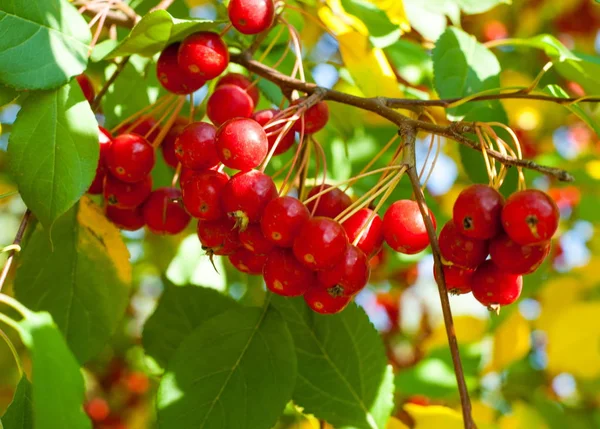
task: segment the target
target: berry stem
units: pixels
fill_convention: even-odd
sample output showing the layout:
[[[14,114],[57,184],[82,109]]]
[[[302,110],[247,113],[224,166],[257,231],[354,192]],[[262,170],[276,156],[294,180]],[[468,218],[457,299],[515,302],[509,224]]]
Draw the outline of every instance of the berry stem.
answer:
[[[122,59],[113,73],[103,86],[94,99],[91,107],[94,112],[97,112],[100,106],[101,101],[104,96],[108,91],[109,88],[123,71],[131,58],[128,56]],[[142,109],[145,110],[146,108]]]
[[[162,142],[164,138],[171,128],[176,120],[180,112],[183,108],[186,100],[185,96],[181,96],[177,104],[171,114],[171,115],[155,140],[152,145],[155,148],[159,147]]]
[[[15,238],[13,242],[13,247],[8,256],[1,273],[0,274],[0,293],[1,291],[9,272],[14,259],[15,255],[20,249],[20,245],[24,234],[32,213],[29,209],[27,209],[22,219],[17,231]]]
[[[169,103],[174,99],[174,95],[167,95],[160,98],[154,103],[147,106],[135,113],[125,119],[111,129],[110,132],[114,134],[118,130],[131,121],[137,121],[125,128],[125,132],[131,130],[141,123],[142,120],[138,119],[147,113],[149,114],[155,109],[161,109],[163,105]]]
[[[346,187],[342,190],[345,192],[356,182],[358,176],[368,171],[376,162],[394,143],[399,137],[396,133],[384,146],[367,164],[358,174],[357,176],[347,183]]]
[[[177,165],[175,172],[172,179],[171,186],[171,187],[175,187],[181,173],[182,167],[182,165],[180,161]]]
[[[8,347],[14,359],[18,369],[19,377],[21,378],[23,374],[23,369],[19,355],[14,345],[6,333],[1,329],[0,330],[0,338],[2,338]]]

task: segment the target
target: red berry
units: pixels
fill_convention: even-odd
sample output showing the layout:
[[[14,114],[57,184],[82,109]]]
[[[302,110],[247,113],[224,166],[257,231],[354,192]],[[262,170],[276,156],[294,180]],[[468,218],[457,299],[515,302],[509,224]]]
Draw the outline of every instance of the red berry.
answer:
[[[446,261],[464,268],[475,268],[485,260],[488,254],[488,242],[484,240],[480,240],[464,236],[458,230],[453,221],[448,221],[441,230],[439,237],[439,244],[442,256]]]
[[[290,129],[280,140],[274,152],[274,155],[278,155],[284,153],[294,145],[295,141],[295,134],[293,129]],[[251,118],[258,122],[264,128],[267,123],[273,119],[279,112],[277,109],[266,109],[255,112]],[[269,152],[277,141],[278,137],[284,127],[284,123],[270,127],[266,131],[267,133],[271,133],[268,137]]]
[[[246,172],[241,172],[233,176],[224,188],[221,194],[221,205],[230,218],[236,219],[236,223],[240,230],[244,230],[249,223],[255,223],[259,221],[263,213],[265,208],[270,201],[277,197],[277,190],[271,177],[257,170],[253,170]]]
[[[118,128],[116,132],[118,134],[137,134],[144,137],[149,141],[153,141],[159,135],[160,131],[160,126],[157,125],[157,121],[151,117],[145,117],[137,120],[132,123],[127,123]],[[134,128],[132,126],[135,124]]]
[[[109,205],[125,209],[130,208],[134,208],[142,204],[150,194],[152,190],[152,176],[148,175],[145,179],[139,182],[131,183],[123,182],[109,174],[106,177],[104,185],[104,196],[108,205]]]
[[[309,211],[315,216],[321,216],[334,218],[341,213],[352,204],[352,201],[348,195],[338,188],[333,188],[331,185],[325,184],[312,188],[307,198],[311,198],[320,192],[330,189],[329,191],[306,204]]]
[[[167,165],[176,168],[179,163],[175,150],[175,142],[188,123],[187,119],[182,118],[178,118],[175,123],[170,129],[165,136],[160,146],[163,157]]]
[[[512,303],[517,300],[521,293],[522,287],[522,277],[519,275],[508,274],[502,268],[498,268],[491,260],[487,260],[480,265],[475,271],[471,278],[471,287],[474,297],[482,304],[486,306],[507,305]]]
[[[198,77],[207,80],[215,78],[221,74],[227,67],[229,62],[229,55],[227,46],[217,33],[209,32],[197,32],[185,38],[179,48],[177,59],[180,67],[189,75]]]
[[[88,76],[84,74],[81,74],[75,77],[82,91],[84,96],[90,104],[94,101],[95,95],[95,90],[91,81]]]
[[[177,60],[180,43],[174,43],[163,50],[157,62],[157,77],[163,87],[169,92],[177,94],[189,94],[201,88],[205,83],[207,78],[197,75],[191,75],[185,72],[180,66]]]
[[[456,295],[465,294],[471,292],[471,278],[474,272],[473,269],[464,268],[454,265],[442,265],[445,280],[446,288],[449,293]],[[434,277],[437,282],[438,278],[437,273],[434,266]]]
[[[381,249],[384,241],[383,230],[383,223],[379,215],[375,214],[371,209],[363,208],[350,217],[342,224],[348,236],[349,242],[352,244],[361,232],[361,237],[356,245],[360,249],[369,257],[375,256]],[[374,213],[374,216],[370,222],[368,221]]]
[[[316,280],[315,274],[309,269],[300,264],[289,249],[276,248],[268,254],[263,271],[265,282],[268,289],[277,294],[284,296],[299,296],[304,294],[311,284],[315,284]]]
[[[543,262],[550,252],[551,248],[551,241],[543,242],[538,244],[522,246],[512,240],[505,233],[491,241],[489,247],[491,259],[496,265],[511,274],[529,274],[535,271]]]
[[[424,250],[429,244],[429,239],[425,225],[417,202],[410,200],[400,200],[393,203],[386,212],[383,219],[383,232],[386,243],[393,249],[398,252],[406,254],[415,254]],[[433,213],[429,209],[429,215],[435,230],[436,222]]]
[[[188,181],[197,174],[201,173],[200,172],[183,167],[182,166],[181,172],[179,178],[179,183],[181,188],[183,188],[187,182]]]
[[[345,296],[352,296],[356,294],[366,286],[370,275],[370,269],[367,257],[358,247],[350,245],[346,249],[344,256],[341,261],[332,268],[318,273],[318,278],[319,284],[327,289],[336,286],[341,288],[341,293]]]
[[[217,153],[222,163],[227,167],[243,171],[247,171],[258,166],[263,160],[267,154],[268,150],[267,136],[262,127],[255,120],[244,118],[236,118],[228,121],[219,128],[216,135],[216,143]]]
[[[340,295],[336,287],[327,289],[319,285],[313,285],[308,289],[304,295],[305,303],[314,311],[321,314],[333,314],[338,313],[345,309],[351,300],[352,298],[348,296]]]
[[[228,84],[217,87],[207,100],[207,115],[212,122],[217,126],[219,126],[231,119],[236,118],[250,118],[254,109],[254,103],[252,99],[246,92],[246,91],[238,86]]]
[[[182,189],[183,203],[188,213],[194,217],[204,220],[215,220],[225,216],[225,212],[222,208],[221,203],[221,196],[223,189],[229,180],[228,176],[225,173],[209,170],[196,174],[183,184]]]
[[[486,185],[476,184],[467,188],[460,193],[454,204],[453,211],[453,220],[459,232],[468,237],[479,239],[489,239],[495,236],[502,231],[501,220],[501,213],[504,199],[500,193],[495,189]]]
[[[310,213],[304,204],[296,198],[287,196],[274,199],[267,204],[261,218],[261,226],[264,236],[273,243],[281,247],[292,247],[295,239],[300,229],[310,217]]]
[[[134,371],[128,375],[125,381],[126,386],[128,391],[136,395],[142,395],[146,393],[150,387],[150,381],[147,375],[142,372]]]
[[[123,209],[113,206],[107,205],[105,209],[107,218],[119,228],[123,230],[134,231],[143,227],[145,223],[141,206],[130,209]]]
[[[91,194],[101,194],[103,190],[104,182],[107,173],[106,164],[106,160],[108,152],[112,143],[112,136],[110,132],[99,125],[99,160],[94,179],[87,192]]]
[[[239,232],[239,238],[243,247],[256,254],[261,255],[266,255],[276,246],[265,237],[259,224],[250,224],[245,230]]]
[[[260,94],[257,86],[253,85],[250,79],[244,75],[239,73],[228,73],[220,78],[215,87],[218,88],[219,86],[229,84],[237,86],[244,90],[252,99],[255,107],[257,105],[259,100]]]
[[[260,33],[264,31],[270,27],[274,21],[275,9],[273,0],[230,0],[228,7],[228,12],[229,18],[232,24],[241,34],[252,35]]]
[[[165,187],[159,188],[152,192],[146,201],[143,206],[143,213],[146,224],[151,231],[156,234],[168,234],[172,235],[180,233],[186,228],[190,221],[190,216],[185,210],[181,201],[181,191],[177,189]]]
[[[210,254],[219,255],[230,255],[240,248],[240,243],[238,235],[238,231],[234,226],[234,222],[227,218],[223,218],[212,221],[199,221],[197,227],[197,233],[204,250]]]
[[[323,217],[315,217],[305,222],[299,232],[293,244],[293,252],[297,259],[305,266],[314,270],[325,270],[334,267],[338,262],[342,260],[348,245],[348,240],[345,231],[339,223],[331,219]]]
[[[84,407],[86,412],[91,420],[98,422],[105,420],[109,416],[110,412],[110,408],[107,402],[102,398],[96,397],[87,402]]]
[[[555,203],[548,195],[541,191],[533,189],[516,192],[511,195],[507,200],[502,211],[502,223],[505,231],[512,240],[522,245],[526,245],[535,244],[550,240],[558,228],[559,216],[559,210]]]
[[[113,141],[107,154],[106,161],[109,171],[117,178],[125,182],[134,183],[144,180],[150,173],[155,164],[155,154],[154,149],[146,139],[136,134],[123,134],[116,137]]]
[[[184,167],[194,170],[202,170],[211,168],[215,166],[219,163],[215,145],[215,139],[217,130],[214,125],[204,122],[194,122],[185,127],[175,142],[175,154]]]
[[[316,104],[304,112],[304,132],[307,134],[315,133],[324,128],[328,121],[329,117],[329,111],[327,103],[323,101],[321,101]],[[298,120],[294,126],[295,131],[299,132],[301,131],[302,121]],[[296,105],[305,100],[304,98],[293,101],[291,105]]]
[[[260,275],[262,274],[266,259],[266,255],[258,255],[244,248],[240,248],[228,257],[229,260],[235,268],[244,273],[252,275]]]

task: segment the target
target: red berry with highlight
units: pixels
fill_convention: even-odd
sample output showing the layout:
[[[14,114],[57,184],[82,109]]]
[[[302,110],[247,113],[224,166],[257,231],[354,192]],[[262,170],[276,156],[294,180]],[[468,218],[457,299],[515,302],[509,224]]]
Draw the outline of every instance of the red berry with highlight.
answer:
[[[216,149],[215,142],[217,130],[214,125],[204,122],[194,122],[185,127],[178,137],[175,142],[175,154],[184,167],[194,170],[204,170],[216,166],[219,162]]]
[[[442,267],[447,291],[452,294],[455,295],[465,294],[471,292],[471,278],[474,272],[474,269],[464,268],[454,265],[443,265]],[[434,279],[438,280],[437,272],[434,267]]]
[[[529,274],[534,272],[543,262],[550,252],[552,243],[548,241],[537,244],[523,246],[515,242],[505,233],[491,241],[489,247],[491,259],[497,266],[509,273],[516,274]]]
[[[349,243],[353,243],[360,233],[361,237],[356,245],[360,249],[369,257],[376,255],[381,249],[384,241],[383,230],[383,223],[379,215],[374,213],[371,209],[363,208],[354,214],[344,222],[342,224],[348,236]]]
[[[223,189],[221,196],[222,207],[228,216],[236,220],[236,223],[240,230],[244,230],[249,223],[255,223],[259,221],[268,203],[277,197],[277,190],[271,177],[257,170],[252,170],[247,172],[241,172],[233,176]]]
[[[358,247],[350,245],[346,249],[344,256],[341,261],[332,268],[318,273],[318,278],[319,284],[327,289],[336,286],[340,288],[344,296],[353,296],[366,286],[370,275],[370,269],[368,260],[365,254]]]
[[[393,203],[388,209],[384,215],[383,220],[383,232],[386,243],[393,249],[398,252],[406,254],[415,254],[424,250],[429,244],[429,239],[425,225],[417,202],[410,200],[400,200]],[[436,222],[433,214],[429,209],[429,215],[435,229]]]
[[[196,174],[183,184],[182,191],[183,204],[188,213],[196,218],[204,220],[215,220],[225,216],[226,214],[221,205],[221,195],[225,186],[230,179],[225,173],[209,170]]]
[[[501,268],[497,267],[491,260],[487,260],[480,265],[475,271],[471,278],[471,287],[474,297],[482,304],[489,307],[499,305],[508,305],[514,302],[519,298],[522,288],[522,277],[519,275],[509,274]]]
[[[504,199],[500,193],[495,189],[487,185],[475,184],[467,188],[460,193],[454,204],[453,211],[453,220],[459,232],[468,237],[479,239],[489,239],[499,234],[502,230],[501,219],[501,215]]]
[[[279,155],[288,151],[295,143],[295,134],[293,129],[289,129],[284,136],[280,138],[277,147],[273,153],[275,155]],[[280,112],[275,109],[267,109],[255,112],[251,117],[260,124],[263,128]],[[264,131],[268,134],[268,138],[269,152],[276,142],[285,125],[286,124],[279,124],[268,128]]]
[[[254,109],[254,102],[244,89],[234,85],[228,84],[217,87],[207,100],[207,116],[216,126],[220,126],[229,120],[235,118],[250,118]]]
[[[327,104],[325,101],[321,101],[316,104],[305,111],[303,115],[304,119],[304,130],[305,134],[311,134],[320,131],[327,124],[329,117],[329,109]],[[300,132],[302,125],[302,120],[298,120],[294,126],[295,131]],[[303,98],[293,102],[292,105],[296,105],[306,100]]]
[[[293,244],[293,252],[297,259],[306,267],[315,270],[325,270],[334,267],[338,262],[342,260],[348,245],[348,240],[345,231],[339,223],[331,219],[323,217],[315,217],[305,222],[299,232]]]
[[[216,88],[222,85],[228,85],[228,84],[237,86],[244,90],[251,98],[253,101],[255,107],[258,103],[260,95],[257,85],[252,85],[252,81],[246,76],[242,74],[238,73],[228,73],[220,78],[216,84]]]
[[[239,239],[243,247],[256,254],[261,255],[266,255],[276,246],[264,236],[260,224],[250,224],[245,230],[239,232]]]
[[[334,218],[351,205],[352,201],[349,196],[339,189],[326,184],[312,188],[307,198],[313,197],[322,191],[329,190],[328,192],[307,203],[307,208],[315,216],[321,216]]]
[[[142,204],[150,194],[152,190],[152,177],[149,175],[143,180],[139,182],[131,183],[124,182],[108,174],[105,180],[104,187],[104,196],[108,205],[126,209],[136,207]]]
[[[475,268],[483,262],[487,258],[488,252],[488,242],[484,240],[480,240],[464,236],[458,230],[453,221],[448,221],[441,230],[439,237],[439,244],[442,257],[448,262],[466,268]]]
[[[255,120],[244,118],[236,118],[228,121],[219,128],[216,135],[216,147],[219,158],[224,165],[230,168],[243,171],[247,171],[258,166],[264,159],[268,151],[268,144],[266,134],[261,126]]]
[[[241,272],[252,275],[262,275],[266,259],[266,255],[258,255],[244,248],[239,248],[236,252],[228,256],[229,260],[236,269]]]
[[[558,228],[559,218],[559,211],[557,206],[553,200],[546,194],[538,190],[532,189],[517,192],[511,195],[506,201],[501,216],[504,229],[511,239],[522,245],[526,245],[535,244],[550,240]]]
[[[87,192],[91,194],[100,194],[103,192],[104,180],[107,174],[106,161],[109,149],[112,143],[112,136],[110,132],[99,125],[99,159],[95,176]]]
[[[130,209],[123,209],[113,206],[107,205],[105,208],[107,218],[120,229],[124,230],[133,231],[137,230],[143,227],[145,223],[141,206]]]
[[[201,76],[188,74],[180,66],[178,62],[178,52],[180,45],[178,42],[169,46],[163,50],[157,62],[157,76],[159,81],[164,88],[171,93],[183,95],[192,93],[199,89],[206,83],[206,79]]]
[[[321,314],[335,314],[340,312],[345,309],[350,302],[352,298],[348,296],[341,295],[337,287],[327,289],[320,285],[313,285],[308,289],[304,295],[304,299],[308,306],[314,311]]]
[[[130,183],[134,183],[144,180],[150,173],[155,164],[155,154],[154,149],[146,139],[136,134],[123,134],[116,137],[107,152],[106,163],[111,174],[122,181]]]
[[[209,80],[217,77],[227,68],[229,61],[229,55],[227,46],[218,34],[213,32],[197,32],[185,38],[179,47],[177,58],[179,66],[184,70],[186,75],[198,77],[205,80]]]
[[[307,222],[310,217],[310,213],[304,204],[295,197],[285,196],[274,199],[267,204],[261,218],[261,226],[264,236],[273,243],[281,247],[292,247],[295,239],[303,225]]]
[[[274,0],[230,0],[228,7],[228,15],[232,24],[240,33],[248,35],[254,35],[262,32],[266,30],[273,24],[275,12]]]
[[[82,91],[84,96],[89,103],[93,103],[95,96],[95,90],[91,81],[88,76],[84,74],[81,74],[75,77]]]
[[[303,295],[310,286],[316,283],[316,277],[315,273],[301,264],[289,249],[277,248],[268,254],[263,273],[267,288],[276,294],[290,297]]]
[[[170,129],[165,136],[160,146],[163,157],[167,165],[175,169],[180,162],[177,156],[175,150],[175,142],[188,123],[187,119],[182,118],[178,118],[175,123]]]
[[[143,212],[145,223],[152,232],[156,234],[168,234],[172,235],[180,233],[186,228],[190,221],[190,216],[185,210],[181,201],[181,191],[178,189],[166,187],[159,188],[152,192],[146,201],[143,206]]]
[[[231,255],[241,247],[238,232],[233,221],[227,218],[223,218],[212,221],[199,221],[197,227],[197,233],[202,246],[209,254],[220,255]]]

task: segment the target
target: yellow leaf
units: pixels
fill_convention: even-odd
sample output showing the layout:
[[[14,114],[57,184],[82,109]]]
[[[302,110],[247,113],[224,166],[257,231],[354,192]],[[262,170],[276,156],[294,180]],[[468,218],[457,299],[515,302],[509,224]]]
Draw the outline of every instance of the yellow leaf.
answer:
[[[512,402],[512,413],[501,417],[498,422],[499,429],[547,429],[548,427],[538,412],[532,407],[523,402]]]
[[[410,429],[405,424],[396,418],[391,416],[387,423],[386,428],[387,429]]]
[[[593,179],[600,180],[600,160],[593,160],[588,162],[587,162],[585,166],[585,169],[589,176],[593,178]]]
[[[384,11],[392,23],[398,25],[403,33],[408,32],[411,30],[410,24],[404,8],[402,0],[369,0],[369,2],[376,5],[380,10]]]
[[[348,32],[357,31],[366,36],[369,34],[367,29],[363,22],[355,16],[347,14],[343,8],[339,0],[327,0],[326,5],[320,8],[317,13],[322,22],[330,29],[330,31],[337,35]]]
[[[501,371],[512,363],[524,357],[529,351],[531,347],[530,336],[531,332],[529,324],[517,310],[514,310],[509,316],[496,330],[494,335],[492,360],[485,371]]]
[[[588,286],[582,279],[574,277],[559,277],[548,281],[539,294],[538,299],[541,305],[541,312],[538,318],[533,322],[536,329],[548,331],[549,327],[553,324],[558,314],[573,304],[581,300],[584,293]]]
[[[471,406],[472,404],[472,415],[474,420],[480,425],[484,424],[491,425],[494,423],[496,416],[496,410],[483,402],[478,400],[473,400]]]
[[[462,315],[454,318],[455,331],[459,343],[463,344],[476,342],[482,339],[486,332],[487,328],[487,321],[470,315]],[[429,336],[422,346],[426,352],[441,346],[447,346],[447,339],[444,325],[442,321],[433,331],[430,337]]]
[[[404,405],[405,411],[414,419],[415,423],[414,429],[462,429],[464,428],[462,416],[459,412],[449,408],[441,406],[422,406],[408,403]]]
[[[580,303],[570,306],[558,314],[550,325],[547,332],[548,340],[547,354],[548,358],[548,370],[553,373],[569,372],[575,376],[583,378],[595,378],[600,376],[600,324],[595,323],[600,313],[600,302],[590,302],[588,303]]]

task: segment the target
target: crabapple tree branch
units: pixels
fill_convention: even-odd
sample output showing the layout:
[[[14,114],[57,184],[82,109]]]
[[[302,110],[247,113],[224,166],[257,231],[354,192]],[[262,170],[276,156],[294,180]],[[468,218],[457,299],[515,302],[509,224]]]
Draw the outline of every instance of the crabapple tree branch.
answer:
[[[102,3],[95,3],[94,1],[86,0],[79,0],[72,3],[78,7],[85,7],[82,13],[88,16],[93,17],[100,13],[105,13],[106,15],[105,24],[108,26],[115,25],[127,28],[133,28],[137,22],[138,18],[134,11],[128,6],[124,4],[122,10],[112,10],[106,11],[106,4]]]

